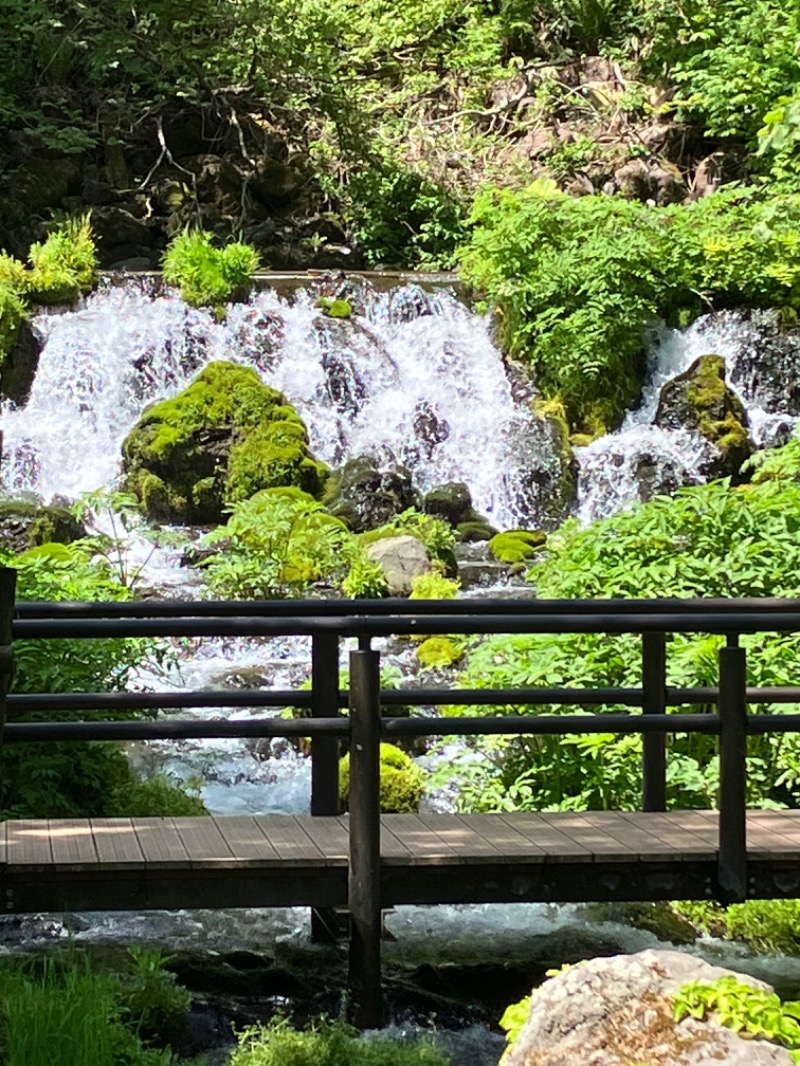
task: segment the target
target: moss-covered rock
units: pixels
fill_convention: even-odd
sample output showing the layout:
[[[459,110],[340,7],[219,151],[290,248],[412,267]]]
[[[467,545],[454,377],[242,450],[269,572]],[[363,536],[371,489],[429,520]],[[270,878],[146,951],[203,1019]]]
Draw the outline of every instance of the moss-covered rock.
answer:
[[[69,543],[88,535],[85,526],[75,518],[67,507],[14,501],[0,501],[0,546],[16,554],[50,543]]]
[[[220,521],[223,508],[269,487],[295,486],[317,497],[329,470],[310,453],[305,424],[281,392],[263,384],[256,370],[223,362],[211,363],[184,392],[147,410],[122,445],[127,489],[137,496],[145,513],[153,519],[185,523],[214,523]]]
[[[465,651],[449,636],[429,636],[416,649],[417,658],[422,665],[431,668],[438,667],[445,668],[453,665],[462,659]]]
[[[499,532],[485,520],[479,521],[473,520],[461,523],[456,528],[460,540],[466,543],[471,543],[483,541],[488,541]]]
[[[748,432],[749,421],[741,401],[726,384],[725,361],[720,355],[708,354],[698,358],[688,370],[673,379],[662,388],[655,420],[656,425],[662,428],[674,429],[683,428],[696,432],[713,446],[710,454],[701,465],[703,474],[710,478],[738,475],[742,465],[756,450]]]
[[[358,456],[349,460],[329,477],[325,487],[324,501],[330,513],[344,521],[353,532],[360,533],[379,528],[396,516],[417,505],[420,499],[412,484],[410,472],[404,467],[399,466],[395,468],[380,470],[373,459],[366,456]]]
[[[497,561],[510,565],[524,562],[534,556],[537,550],[545,544],[547,539],[546,534],[540,531],[512,530],[495,535],[489,542],[488,547],[491,554]]]
[[[570,513],[577,494],[577,465],[570,440],[570,430],[563,404],[559,400],[537,401],[533,410],[534,417],[520,456],[522,471],[522,493],[528,504],[529,511],[535,514],[543,529],[550,531],[556,529]]]
[[[386,813],[413,813],[417,811],[425,788],[425,775],[407,754],[394,745],[383,742],[380,746],[380,800],[381,810]],[[342,809],[346,810],[348,806],[350,771],[350,758],[348,753],[340,762],[339,792]]]

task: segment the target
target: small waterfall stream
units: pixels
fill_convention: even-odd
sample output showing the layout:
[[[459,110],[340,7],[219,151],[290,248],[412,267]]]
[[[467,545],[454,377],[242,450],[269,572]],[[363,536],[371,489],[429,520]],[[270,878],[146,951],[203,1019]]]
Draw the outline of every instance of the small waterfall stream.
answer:
[[[121,443],[146,405],[179,392],[211,360],[226,359],[256,367],[266,382],[284,391],[306,420],[314,453],[333,466],[364,452],[383,464],[404,463],[422,491],[452,480],[468,483],[476,508],[500,528],[537,527],[539,500],[535,481],[526,475],[532,463],[554,463],[527,403],[517,398],[486,320],[468,311],[451,292],[410,285],[379,293],[362,284],[355,289],[353,320],[343,322],[320,314],[313,291],[298,292],[291,301],[268,289],[232,309],[223,323],[143,280],[100,290],[73,312],[38,315],[34,325],[44,347],[28,404],[2,412],[5,454],[2,479],[7,493],[74,497],[113,483],[119,474]],[[652,338],[644,397],[617,432],[576,451],[581,473],[576,512],[585,523],[614,513],[641,497],[643,481],[660,492],[699,482],[703,445],[694,435],[653,425],[660,387],[709,351],[725,356],[728,381],[746,405],[754,438],[761,447],[784,439],[800,418],[799,353],[785,349],[773,373],[759,377],[753,366],[763,364],[764,329],[775,331],[774,321],[730,312],[701,319],[683,333],[659,331]],[[488,956],[487,940],[498,958],[567,955],[579,927],[602,948],[610,942],[630,951],[655,943],[653,936],[601,923],[590,933],[582,910],[516,905],[512,907],[400,908],[386,922],[397,943],[387,946],[387,957]],[[212,740],[135,747],[131,756],[146,770],[158,766],[180,778],[201,777],[203,799],[214,813],[299,812],[308,809],[309,775],[306,760],[287,745],[256,751],[237,742]],[[308,939],[306,912],[238,912],[234,914],[106,915],[72,921],[72,934],[81,942],[148,939],[188,949],[200,939],[208,949],[224,951],[246,942],[251,949]],[[297,687],[306,677],[310,657],[306,640],[263,642],[210,641],[197,645],[157,687]],[[147,565],[148,582],[172,595],[197,596],[198,574],[178,569],[178,552],[162,549]],[[16,922],[22,940],[67,936],[65,921]],[[494,1044],[478,1062],[485,1066],[497,1060]]]

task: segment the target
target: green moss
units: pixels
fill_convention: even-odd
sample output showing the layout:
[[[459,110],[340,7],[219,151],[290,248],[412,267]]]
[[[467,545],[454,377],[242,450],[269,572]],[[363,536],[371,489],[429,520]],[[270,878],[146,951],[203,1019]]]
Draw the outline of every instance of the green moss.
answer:
[[[262,489],[291,485],[318,496],[328,469],[310,454],[306,426],[282,393],[263,384],[255,369],[219,362],[210,364],[183,393],[148,410],[123,444],[128,490],[136,495],[147,515],[163,520],[206,523],[218,522],[224,507],[249,498]]]
[[[346,319],[352,316],[352,307],[348,300],[340,299],[333,299],[325,297],[320,297],[317,301],[317,305],[327,317],[342,319]]]
[[[457,524],[456,530],[460,540],[467,543],[481,541],[489,541],[498,531],[485,521],[469,521]]]
[[[547,537],[543,532],[537,531],[514,530],[498,534],[489,541],[489,551],[498,561],[510,565],[523,562],[533,557],[539,549],[546,543]]]
[[[380,798],[381,810],[387,813],[412,813],[418,811],[425,785],[425,776],[422,770],[416,766],[407,754],[394,745],[381,743],[380,748]],[[339,792],[343,810],[347,808],[349,789],[350,767],[349,753],[340,762],[340,777]]]
[[[450,667],[462,659],[464,655],[464,651],[452,638],[444,636],[433,636],[427,638],[416,650],[417,658],[422,665],[428,667]]]
[[[700,433],[718,447],[725,457],[733,451],[748,451],[749,438],[746,426],[746,416],[741,400],[727,388],[725,380],[725,359],[717,355],[708,355],[701,360],[692,381],[687,389],[687,403],[696,411]]]

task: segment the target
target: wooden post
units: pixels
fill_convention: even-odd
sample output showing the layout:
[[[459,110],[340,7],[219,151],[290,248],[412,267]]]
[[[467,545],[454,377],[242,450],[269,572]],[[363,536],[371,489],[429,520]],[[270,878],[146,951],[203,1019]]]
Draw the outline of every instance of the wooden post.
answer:
[[[718,710],[721,729],[720,740],[719,834],[718,887],[721,901],[727,903],[744,901],[747,896],[746,786],[747,720],[746,675],[746,651],[738,646],[738,637],[729,637],[727,647],[720,649],[719,656],[720,669]]]
[[[317,633],[312,636],[312,688],[311,717],[339,717],[339,639],[337,634]],[[311,814],[317,816],[336,816],[339,812],[339,741],[337,737],[315,736],[311,740]],[[337,939],[338,925],[336,912],[330,908],[311,908],[311,938],[314,943],[331,943]]]
[[[350,695],[349,702],[351,726],[349,807],[350,817],[350,854],[348,896],[351,919],[349,965],[349,1013],[353,1024],[361,1028],[380,1027],[382,1019],[381,995],[380,780],[380,698],[379,653],[362,648],[350,653]]]
[[[13,669],[12,624],[15,606],[16,570],[12,568],[0,567],[0,753],[1,755],[4,729],[6,718],[6,696],[11,685]],[[2,796],[2,761],[0,757],[0,799]]]
[[[642,634],[642,666],[643,714],[666,714],[666,634],[657,632]],[[643,737],[643,811],[666,811],[666,735],[646,733]]]

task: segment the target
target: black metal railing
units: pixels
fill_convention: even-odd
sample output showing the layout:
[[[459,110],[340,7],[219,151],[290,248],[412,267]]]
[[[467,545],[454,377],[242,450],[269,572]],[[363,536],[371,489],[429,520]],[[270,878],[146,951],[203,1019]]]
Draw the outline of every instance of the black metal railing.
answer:
[[[349,908],[351,913],[351,979],[362,1022],[379,1014],[380,954],[379,741],[410,735],[537,735],[616,733],[643,734],[642,810],[666,809],[666,734],[699,732],[720,737],[718,894],[727,901],[744,899],[747,893],[746,804],[746,748],[748,735],[800,731],[800,714],[747,715],[747,703],[800,704],[800,687],[747,687],[745,650],[739,646],[739,635],[760,632],[800,632],[800,600],[537,601],[533,600],[371,601],[156,602],[72,604],[14,602],[13,571],[0,569],[0,702],[4,703],[2,742],[217,737],[310,737],[312,741],[312,815],[338,814],[339,739],[349,737],[351,754]],[[311,690],[61,694],[4,694],[8,685],[11,641],[61,638],[273,636],[303,635],[311,638]],[[416,688],[381,692],[379,679],[380,657],[371,644],[373,637],[422,634],[569,633],[640,634],[643,683],[637,687],[470,689]],[[719,653],[719,681],[716,687],[667,686],[667,637],[676,633],[723,634],[728,640]],[[309,715],[298,719],[259,717],[245,721],[181,720],[58,721],[59,715],[81,711],[125,713],[218,706],[299,707]],[[381,716],[381,707],[406,706],[593,706],[614,704],[641,712],[568,715],[489,715],[466,718]],[[340,690],[340,641],[356,637],[359,649],[350,652],[349,691]],[[717,713],[669,713],[668,707],[716,705]],[[51,720],[19,721],[33,715],[52,714]]]

